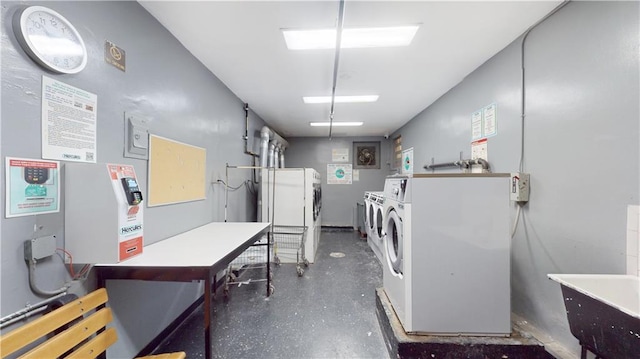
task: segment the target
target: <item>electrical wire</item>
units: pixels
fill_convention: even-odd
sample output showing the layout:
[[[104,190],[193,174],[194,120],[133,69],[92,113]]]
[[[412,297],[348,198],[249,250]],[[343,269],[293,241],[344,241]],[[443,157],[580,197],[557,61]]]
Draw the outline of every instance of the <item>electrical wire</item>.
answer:
[[[78,273],[77,275],[75,272],[73,266],[73,258],[70,252],[69,252],[62,248],[56,248],[57,251],[60,251],[65,253],[69,258],[69,271],[71,276],[73,280],[76,280],[82,278],[86,273],[87,275],[91,266],[90,264],[85,264]]]
[[[519,221],[520,216],[521,212],[522,204],[518,202],[516,202],[518,207],[516,213],[516,214],[513,225],[512,224],[511,238],[513,238],[516,232]]]
[[[243,182],[243,183],[236,187],[231,186],[227,185],[225,181],[220,179],[219,179],[214,183],[218,184],[219,183],[223,185],[229,190],[233,191],[237,191],[238,190],[244,186],[247,186],[247,189],[250,184],[251,180],[247,180]]]
[[[60,248],[56,248],[56,251],[61,251],[65,253],[69,258],[69,271],[70,273],[72,278],[74,278],[76,277],[73,266],[73,258],[71,254],[67,251],[64,249]]]

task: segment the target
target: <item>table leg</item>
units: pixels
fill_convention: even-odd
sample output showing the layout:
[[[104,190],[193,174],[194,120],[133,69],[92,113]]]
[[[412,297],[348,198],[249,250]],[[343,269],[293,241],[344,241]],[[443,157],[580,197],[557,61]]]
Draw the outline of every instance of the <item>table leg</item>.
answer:
[[[204,293],[204,323],[205,359],[212,359],[211,336],[211,319],[212,321],[211,304],[212,299],[211,292],[211,275],[208,275],[205,280]]]

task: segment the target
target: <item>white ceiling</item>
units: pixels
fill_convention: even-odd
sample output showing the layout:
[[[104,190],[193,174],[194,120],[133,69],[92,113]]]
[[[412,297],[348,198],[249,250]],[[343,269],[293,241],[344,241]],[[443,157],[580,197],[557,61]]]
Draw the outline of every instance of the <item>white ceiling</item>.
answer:
[[[380,136],[392,133],[457,84],[466,76],[519,36],[529,27],[553,9],[560,1],[352,1],[346,0],[343,27],[362,27],[422,24],[409,47],[350,49],[341,49],[336,95],[378,94],[381,98],[375,103],[335,105],[334,121],[364,121],[364,127],[333,127],[332,136]],[[336,27],[339,3],[335,1],[138,1],[198,59],[271,127],[283,137],[302,136],[329,136],[329,128],[311,128],[309,121],[329,121],[330,104],[303,104],[302,96],[331,95],[335,50],[288,50],[281,32],[282,28],[321,28]]]

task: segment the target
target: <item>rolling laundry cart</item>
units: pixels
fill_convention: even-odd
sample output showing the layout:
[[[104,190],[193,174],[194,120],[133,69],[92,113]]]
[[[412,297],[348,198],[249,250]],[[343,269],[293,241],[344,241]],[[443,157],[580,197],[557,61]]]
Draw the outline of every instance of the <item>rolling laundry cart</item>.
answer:
[[[296,269],[298,276],[303,276],[304,272],[304,267],[309,267],[309,262],[305,256],[305,247],[307,228],[306,226],[296,226],[272,225],[270,232],[273,239],[273,251],[274,255],[273,262],[278,265],[281,263],[280,256],[284,257],[295,256]]]
[[[271,270],[271,261],[273,250],[273,236],[271,232],[267,232],[267,234],[263,236],[232,261],[227,267],[224,277],[223,292],[225,297],[228,297],[230,287],[235,285],[240,286],[253,283],[266,282],[267,292],[267,297],[274,293],[275,289],[274,285],[272,284],[273,274]],[[230,190],[237,190],[247,183],[234,188],[229,186],[229,169],[248,169],[253,171],[255,177],[255,172],[262,167],[250,166],[232,166],[226,164],[225,178],[226,182],[223,182],[225,189],[225,222],[227,222],[227,210],[229,201],[228,196]],[[252,181],[252,185],[256,183]]]

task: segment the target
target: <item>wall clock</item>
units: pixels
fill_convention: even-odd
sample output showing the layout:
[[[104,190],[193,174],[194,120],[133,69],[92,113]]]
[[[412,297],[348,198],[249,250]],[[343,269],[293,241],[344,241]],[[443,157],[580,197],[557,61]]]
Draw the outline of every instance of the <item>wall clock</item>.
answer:
[[[87,52],[84,42],[75,27],[65,18],[54,10],[40,6],[30,6],[17,12],[13,19],[13,30],[19,43],[26,53],[36,62],[43,67],[56,73],[74,74],[80,72],[87,64]]]

